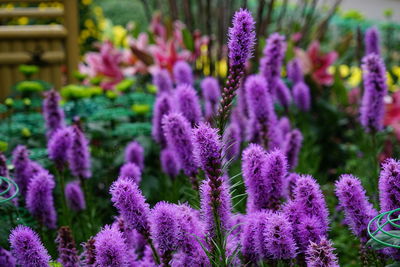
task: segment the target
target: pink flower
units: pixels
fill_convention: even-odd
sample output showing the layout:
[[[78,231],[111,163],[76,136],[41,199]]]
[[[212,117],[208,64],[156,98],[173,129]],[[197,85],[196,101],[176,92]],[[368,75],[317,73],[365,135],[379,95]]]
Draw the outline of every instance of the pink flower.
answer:
[[[398,91],[394,93],[387,99],[389,100],[387,104],[386,103],[385,111],[386,109],[384,120],[384,125],[387,126],[391,126],[394,130],[397,137],[400,141],[400,91]]]

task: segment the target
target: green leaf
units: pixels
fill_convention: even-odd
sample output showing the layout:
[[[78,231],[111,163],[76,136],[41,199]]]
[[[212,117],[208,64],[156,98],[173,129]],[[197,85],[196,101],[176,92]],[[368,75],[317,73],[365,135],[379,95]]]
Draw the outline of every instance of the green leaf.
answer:
[[[182,30],[183,40],[184,44],[187,49],[193,52],[194,50],[194,42],[193,37],[189,30],[185,28]]]
[[[400,230],[394,230],[390,231],[385,231],[397,237],[393,237],[384,233],[381,232],[376,235],[375,234],[375,238],[385,243],[392,244],[390,245],[396,246],[400,246]],[[371,239],[365,244],[375,250],[379,250],[384,248],[389,247],[389,246],[382,244],[379,242],[373,239]]]

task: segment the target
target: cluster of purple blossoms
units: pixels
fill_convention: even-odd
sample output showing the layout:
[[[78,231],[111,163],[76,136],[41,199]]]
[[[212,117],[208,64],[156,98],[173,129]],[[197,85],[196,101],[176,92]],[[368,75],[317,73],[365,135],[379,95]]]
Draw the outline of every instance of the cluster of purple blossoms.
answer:
[[[219,86],[218,81],[216,78],[212,77],[207,77],[203,79],[201,83],[202,95],[204,99],[205,112],[205,116],[207,119],[211,119],[216,113],[218,109],[218,105],[220,100],[221,94]]]
[[[190,122],[192,127],[199,123],[201,119],[202,114],[201,113],[201,108],[197,94],[194,88],[190,85],[186,84],[182,84],[177,87],[174,95],[176,106],[175,111],[180,113]]]
[[[81,179],[84,178],[88,179],[91,175],[91,165],[90,154],[89,150],[88,141],[85,136],[81,129],[77,125],[73,125],[71,131],[71,142],[70,147],[68,151],[68,159],[69,167],[73,175]]]
[[[192,70],[189,64],[185,61],[180,61],[176,62],[173,68],[173,74],[175,82],[178,85],[184,85],[182,84],[192,85],[193,83],[193,75]]]
[[[144,167],[144,150],[142,146],[137,142],[135,141],[133,141],[129,143],[125,149],[125,163],[133,163],[137,165],[142,171]]]
[[[157,69],[153,74],[153,84],[157,87],[158,91],[159,94],[168,93],[172,92],[173,88],[173,85],[170,74],[167,69]]]
[[[368,55],[373,53],[377,55],[380,55],[380,38],[378,29],[375,27],[370,27],[365,33],[365,54]]]
[[[53,89],[53,90],[50,91],[46,93],[45,98],[43,102],[43,113],[46,125],[47,133],[47,137],[50,138],[54,132],[58,129],[63,128],[65,124],[64,120],[65,114],[64,116],[64,111],[59,107],[60,97],[59,93]]]
[[[58,230],[58,234],[56,240],[55,240],[58,246],[59,259],[57,260],[65,267],[79,267],[80,265],[78,253],[73,236],[71,230],[68,226],[63,226]]]
[[[159,143],[162,147],[166,147],[166,142],[164,134],[162,127],[162,122],[163,116],[168,114],[171,112],[172,108],[171,97],[167,94],[161,94],[157,96],[154,106],[152,122],[152,135],[155,141]]]
[[[68,163],[68,151],[71,145],[71,129],[67,127],[63,127],[65,128],[60,128],[56,130],[50,138],[47,145],[48,153],[50,159],[54,161],[57,167],[57,168],[62,169],[64,165]]]
[[[83,191],[80,185],[79,181],[73,181],[68,183],[67,183],[64,190],[67,203],[68,207],[72,210],[77,212],[86,209],[86,202],[85,200]]]

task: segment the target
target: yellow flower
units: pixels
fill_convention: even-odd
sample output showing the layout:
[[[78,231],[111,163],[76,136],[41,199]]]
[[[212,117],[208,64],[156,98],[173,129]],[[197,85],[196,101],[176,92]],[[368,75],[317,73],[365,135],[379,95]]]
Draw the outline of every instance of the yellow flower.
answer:
[[[343,64],[339,66],[339,70],[340,76],[341,77],[343,78],[348,76],[350,73],[350,68],[346,65]]]
[[[332,75],[334,75],[335,71],[335,66],[329,66],[328,69],[328,73]]]
[[[17,19],[19,25],[27,25],[29,22],[29,18],[27,17],[20,17],[19,19],[18,17],[18,21]]]
[[[113,34],[113,43],[118,46],[120,46],[124,44],[127,36],[127,30],[123,27],[120,25],[115,25],[117,26],[113,26],[112,30]]]
[[[393,66],[392,69],[393,74],[397,76],[398,79],[400,79],[400,66]]]
[[[359,85],[362,79],[362,72],[360,68],[355,66],[354,66],[352,67],[351,68],[351,74],[349,78],[347,80],[348,84],[352,87],[355,87]]]
[[[218,72],[219,76],[223,78],[226,77],[228,69],[228,65],[226,59],[223,59],[218,62],[219,67],[218,65]]]
[[[388,72],[386,72],[387,80],[388,87],[390,91],[395,91],[396,87],[394,85],[394,81],[390,73]]]
[[[131,108],[134,113],[143,115],[149,112],[150,110],[150,106],[146,104],[133,104],[131,107]]]
[[[95,15],[99,17],[103,15],[103,11],[101,7],[97,6],[93,8],[93,11]]]
[[[85,27],[89,29],[94,28],[95,28],[95,25],[92,19],[86,19],[84,23]]]
[[[92,2],[92,0],[82,0],[82,3],[85,5],[90,5]]]

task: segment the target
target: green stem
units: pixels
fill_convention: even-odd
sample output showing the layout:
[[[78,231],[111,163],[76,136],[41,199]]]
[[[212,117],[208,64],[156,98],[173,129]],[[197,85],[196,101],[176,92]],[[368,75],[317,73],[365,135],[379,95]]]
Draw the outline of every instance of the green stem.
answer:
[[[79,177],[82,187],[83,190],[86,203],[86,212],[88,216],[88,223],[90,235],[94,234],[93,233],[93,219],[91,209],[92,208],[90,196],[87,186],[86,181],[86,179],[82,177]]]
[[[377,191],[377,186],[379,177],[379,154],[377,141],[375,132],[374,132],[372,133],[371,134],[371,151],[372,155],[371,157],[372,163],[371,165],[373,169],[372,176],[370,179],[370,187],[371,185],[370,191],[372,195],[372,199],[375,204],[379,204],[377,199],[378,197],[376,193]]]
[[[58,172],[57,170],[57,175],[59,179],[60,184],[60,188],[62,201],[63,217],[64,223],[66,223],[69,227],[71,224],[71,222],[67,207],[67,205],[65,193],[65,185],[64,170],[63,165]]]
[[[152,241],[148,235],[146,237],[147,242],[149,245],[152,251],[154,260],[155,260],[157,264],[158,266],[161,262],[160,263],[160,258],[156,250]]]

